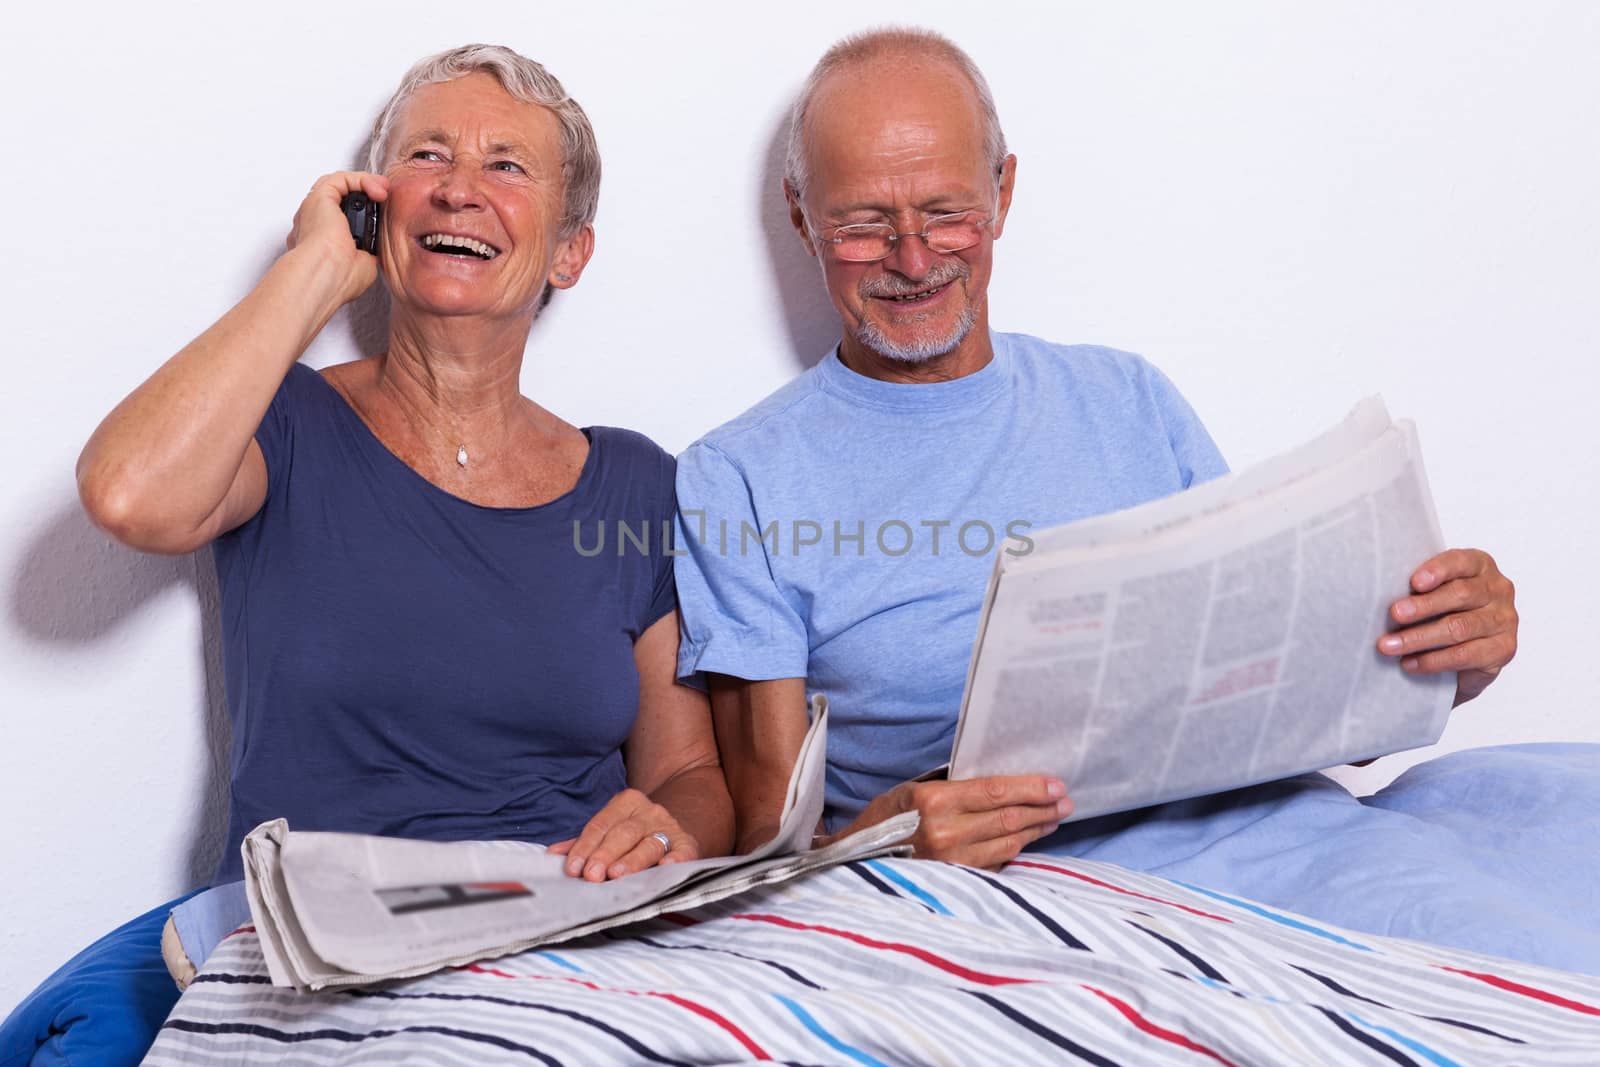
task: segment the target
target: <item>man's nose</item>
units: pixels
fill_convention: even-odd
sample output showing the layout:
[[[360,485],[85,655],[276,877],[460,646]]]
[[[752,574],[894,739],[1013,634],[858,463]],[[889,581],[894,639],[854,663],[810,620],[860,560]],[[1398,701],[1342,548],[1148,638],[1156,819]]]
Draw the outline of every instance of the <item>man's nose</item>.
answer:
[[[458,160],[452,164],[440,178],[433,192],[433,198],[439,206],[452,210],[464,210],[483,206],[480,169],[474,164]]]
[[[914,231],[901,234],[893,244],[890,255],[884,262],[885,267],[911,280],[920,280],[925,278],[940,255],[929,248],[924,237]]]

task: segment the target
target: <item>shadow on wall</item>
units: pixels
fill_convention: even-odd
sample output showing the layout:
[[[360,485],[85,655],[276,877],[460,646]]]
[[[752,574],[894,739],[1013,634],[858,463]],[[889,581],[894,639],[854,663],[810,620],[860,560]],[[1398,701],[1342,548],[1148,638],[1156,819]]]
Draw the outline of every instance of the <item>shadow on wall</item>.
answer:
[[[195,806],[183,876],[190,886],[209,882],[226,842],[231,732],[225,697],[218,582],[209,549],[177,557],[147,555],[120,545],[92,525],[74,497],[61,503],[27,543],[11,579],[10,616],[22,631],[34,640],[55,645],[84,646],[105,638],[167,588],[186,585],[198,601],[202,630],[201,658],[204,681],[202,716],[208,758],[202,794]],[[371,355],[385,348],[390,302],[381,280],[335,315],[323,332],[340,361],[355,353]],[[256,278],[264,275],[283,250],[280,244],[260,250]]]
[[[802,369],[809,369],[828,355],[839,341],[840,326],[838,316],[827,296],[817,261],[808,255],[790,221],[787,203],[782,191],[788,137],[789,117],[787,110],[775,121],[768,143],[756,201],[757,220],[765,238],[772,279],[789,338],[792,355]]]
[[[190,834],[183,875],[190,886],[209,882],[225,844],[228,797],[228,764],[230,737],[223,680],[217,578],[208,550],[174,558],[145,555],[117,544],[91,524],[74,498],[61,504],[27,543],[13,576],[9,614],[22,631],[38,641],[62,645],[87,645],[106,636],[153,598],[172,586],[187,585],[198,599],[202,622],[202,655],[205,684],[203,718],[209,763]]]
[[[388,291],[380,277],[368,290],[341,309],[324,329],[325,334],[329,329],[345,329],[349,335],[349,351],[364,357],[374,356],[387,348],[390,299]]]

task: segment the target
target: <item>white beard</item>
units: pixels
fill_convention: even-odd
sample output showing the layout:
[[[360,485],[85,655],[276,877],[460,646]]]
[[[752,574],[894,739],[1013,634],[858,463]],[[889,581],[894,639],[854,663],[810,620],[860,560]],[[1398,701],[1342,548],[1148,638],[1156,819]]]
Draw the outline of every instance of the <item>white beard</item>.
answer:
[[[856,339],[867,348],[886,359],[909,364],[919,364],[950,353],[963,342],[976,324],[977,316],[970,305],[962,310],[951,330],[944,337],[928,338],[905,345],[894,343],[871,321],[863,321],[855,332]]]

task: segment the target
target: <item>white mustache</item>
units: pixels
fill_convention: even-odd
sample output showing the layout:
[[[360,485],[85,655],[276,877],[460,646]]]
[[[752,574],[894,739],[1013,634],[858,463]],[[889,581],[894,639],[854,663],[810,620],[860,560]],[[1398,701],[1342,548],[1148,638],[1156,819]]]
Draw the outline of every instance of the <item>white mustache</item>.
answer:
[[[958,260],[936,263],[924,278],[914,281],[891,274],[885,274],[863,280],[859,287],[859,294],[866,298],[884,298],[902,296],[941,287],[954,281],[966,278],[971,270],[964,262]]]

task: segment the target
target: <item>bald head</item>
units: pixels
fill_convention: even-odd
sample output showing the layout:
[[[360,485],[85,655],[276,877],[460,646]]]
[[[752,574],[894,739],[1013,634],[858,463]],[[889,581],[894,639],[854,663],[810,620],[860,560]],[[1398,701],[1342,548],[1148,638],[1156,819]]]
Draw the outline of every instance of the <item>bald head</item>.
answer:
[[[984,125],[970,86],[945,62],[894,57],[877,59],[832,73],[817,89],[806,128],[805,147],[809,187],[796,193],[820,213],[818,222],[841,222],[855,210],[880,209],[900,192],[919,204],[931,195],[936,206],[955,207],[937,202],[937,196],[957,194],[978,208],[991,204],[999,174],[985,162]]]
[[[826,54],[812,73],[795,108],[785,189],[791,223],[808,251],[819,259],[824,282],[844,328],[839,357],[850,369],[889,377],[910,373],[955,376],[974,372],[992,358],[987,326],[987,288],[992,269],[992,244],[1001,237],[1014,186],[1016,160],[1007,154],[986,84],[964,53],[942,37],[922,31],[893,30],[848,39]]]
[[[785,175],[788,185],[798,193],[804,192],[814,170],[812,154],[818,117],[835,115],[840,108],[855,110],[873,104],[868,96],[892,94],[894,99],[877,102],[899,108],[907,115],[936,106],[965,126],[969,116],[978,136],[977,155],[991,173],[996,173],[1007,154],[1004,136],[987,82],[971,58],[950,40],[932,31],[908,28],[888,28],[851,36],[834,45],[813,68],[797,99],[791,117]]]

